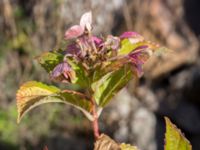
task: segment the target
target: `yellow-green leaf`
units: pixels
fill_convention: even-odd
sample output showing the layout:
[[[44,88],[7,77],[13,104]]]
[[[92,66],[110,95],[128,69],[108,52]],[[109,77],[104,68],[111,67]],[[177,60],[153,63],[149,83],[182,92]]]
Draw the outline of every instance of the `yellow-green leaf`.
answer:
[[[93,90],[95,91],[93,97],[94,95],[95,100],[99,106],[103,107],[114,97],[116,93],[124,87],[133,76],[133,72],[132,71],[128,65],[126,65],[116,71],[109,73],[103,77],[98,81],[93,83],[92,86]]]
[[[148,49],[152,51],[153,52],[154,52],[161,49],[161,48],[164,49],[164,47],[161,47],[157,44],[153,42],[144,40],[145,41],[141,41],[134,43],[130,43],[132,42],[128,39],[123,39],[125,40],[122,40],[121,45],[121,47],[118,52],[119,57],[121,55],[126,55],[128,54],[137,48],[143,46],[148,46]]]
[[[121,145],[120,143],[120,146],[121,150],[138,150],[138,148],[129,144],[122,143]]]
[[[49,86],[40,82],[33,81],[29,81],[21,86],[17,93],[16,97],[17,101],[18,117],[18,123],[24,115],[24,114],[33,108],[39,105],[46,103],[55,102],[59,102],[63,103],[70,104],[80,109],[80,110],[90,112],[91,104],[92,103],[88,100],[87,99],[85,95],[77,92],[68,90],[62,91],[58,88],[54,86]]]
[[[178,128],[166,117],[165,118],[166,125],[165,142],[165,150],[192,150],[192,147],[190,143],[184,136]]]
[[[41,66],[49,73],[53,70],[55,66],[59,64],[59,63],[63,61],[63,55],[59,54],[61,53],[53,52],[46,52],[44,53],[38,57],[37,58],[38,61]]]
[[[137,47],[143,45],[144,45],[144,44],[140,42],[138,43],[132,44],[129,39],[124,39],[123,41],[122,39],[121,46],[121,47],[118,52],[118,55],[126,55],[130,53],[132,51]]]
[[[82,87],[83,88],[87,87],[89,83],[89,79],[88,76],[85,71],[82,65],[82,63],[78,62],[80,63],[73,61],[75,60],[67,59],[67,61],[71,66],[72,68],[75,72],[75,79],[72,80],[72,83],[76,84]]]

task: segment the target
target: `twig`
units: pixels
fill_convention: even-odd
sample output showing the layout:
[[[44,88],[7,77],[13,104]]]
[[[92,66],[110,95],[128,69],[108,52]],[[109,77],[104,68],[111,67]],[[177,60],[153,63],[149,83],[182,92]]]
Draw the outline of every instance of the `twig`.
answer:
[[[100,136],[99,131],[98,116],[97,114],[95,102],[93,98],[91,99],[92,103],[92,112],[94,120],[93,121],[93,129],[94,135],[96,139],[96,141],[99,137]]]

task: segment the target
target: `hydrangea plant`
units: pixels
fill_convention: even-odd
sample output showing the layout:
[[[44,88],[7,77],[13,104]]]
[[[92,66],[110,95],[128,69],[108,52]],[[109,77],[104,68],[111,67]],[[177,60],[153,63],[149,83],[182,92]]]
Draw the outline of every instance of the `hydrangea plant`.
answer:
[[[87,12],[81,17],[79,25],[75,25],[71,27],[65,32],[64,37],[66,41],[64,47],[57,50],[46,52],[37,57],[37,60],[42,67],[48,72],[51,80],[62,83],[78,85],[80,90],[58,89],[60,88],[35,81],[30,81],[23,84],[18,91],[16,96],[17,100],[18,118],[18,123],[26,113],[33,108],[39,105],[52,102],[58,102],[71,105],[82,111],[85,115],[93,124],[94,135],[97,141],[95,145],[95,149],[111,149],[111,148],[102,148],[102,142],[104,147],[105,147],[105,140],[110,141],[106,143],[115,143],[105,135],[99,133],[98,118],[102,110],[119,91],[133,78],[138,78],[142,76],[143,72],[142,68],[144,64],[154,52],[165,48],[147,40],[142,36],[136,32],[129,31],[123,33],[119,36],[108,35],[107,37],[98,37],[92,34],[92,12]],[[119,149],[135,150],[136,147],[124,144],[118,145],[117,143]],[[166,150],[173,150],[171,149],[166,146]],[[170,134],[171,128],[170,131],[165,134]],[[168,143],[167,137],[165,142]],[[167,120],[168,124],[171,121]],[[176,150],[180,149],[172,149]]]

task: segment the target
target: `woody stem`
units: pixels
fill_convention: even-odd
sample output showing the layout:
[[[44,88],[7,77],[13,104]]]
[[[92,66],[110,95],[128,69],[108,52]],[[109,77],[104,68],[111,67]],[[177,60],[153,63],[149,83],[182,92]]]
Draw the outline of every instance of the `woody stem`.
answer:
[[[100,137],[99,131],[98,116],[97,114],[95,102],[93,98],[91,99],[92,103],[92,114],[94,119],[93,122],[93,130],[95,139],[98,139],[99,135]]]

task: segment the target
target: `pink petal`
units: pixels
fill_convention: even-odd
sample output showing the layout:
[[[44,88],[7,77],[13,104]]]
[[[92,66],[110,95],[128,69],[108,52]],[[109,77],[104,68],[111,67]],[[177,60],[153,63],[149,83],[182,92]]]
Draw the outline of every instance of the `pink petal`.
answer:
[[[141,77],[142,76],[144,72],[143,73],[142,65],[139,64],[135,66],[136,68],[135,67],[136,74],[139,76],[137,77]]]
[[[92,40],[95,44],[95,45],[99,47],[103,42],[103,40],[95,36],[92,36]]]
[[[139,35],[137,32],[133,32],[130,31],[126,32],[125,32],[121,35],[120,36],[121,39],[128,38],[132,38]]]
[[[65,55],[72,56],[78,56],[76,57],[81,56],[81,51],[79,47],[76,43],[71,43],[73,44],[69,44],[66,49],[67,50],[63,51],[64,56]]]
[[[73,26],[66,31],[64,37],[66,40],[75,38],[83,34],[84,32],[84,28],[82,28],[82,27],[78,25],[75,25]]]
[[[80,26],[87,29],[89,31],[91,31],[92,18],[92,14],[90,10],[89,12],[84,13],[81,18],[80,21]]]
[[[140,36],[132,37],[134,38],[129,38],[130,43],[135,44],[139,42],[145,41],[144,40],[144,38],[143,37],[139,35]]]
[[[145,38],[136,32],[132,32],[128,31],[130,32],[125,32],[119,37],[122,39],[127,39],[125,38],[129,39],[130,43],[135,44],[139,42],[142,42],[144,39]]]
[[[115,50],[117,50],[119,47],[120,43],[120,39],[117,37],[110,35],[108,35],[106,40],[105,45]]]
[[[53,70],[51,74],[52,77],[55,78],[61,75],[63,72],[68,71],[71,69],[69,65],[67,63],[63,62],[59,64],[53,69]]]
[[[68,63],[64,62],[63,62],[59,64],[53,69],[53,70],[51,74],[51,78],[54,80],[64,82],[70,82],[73,77],[73,71]]]

